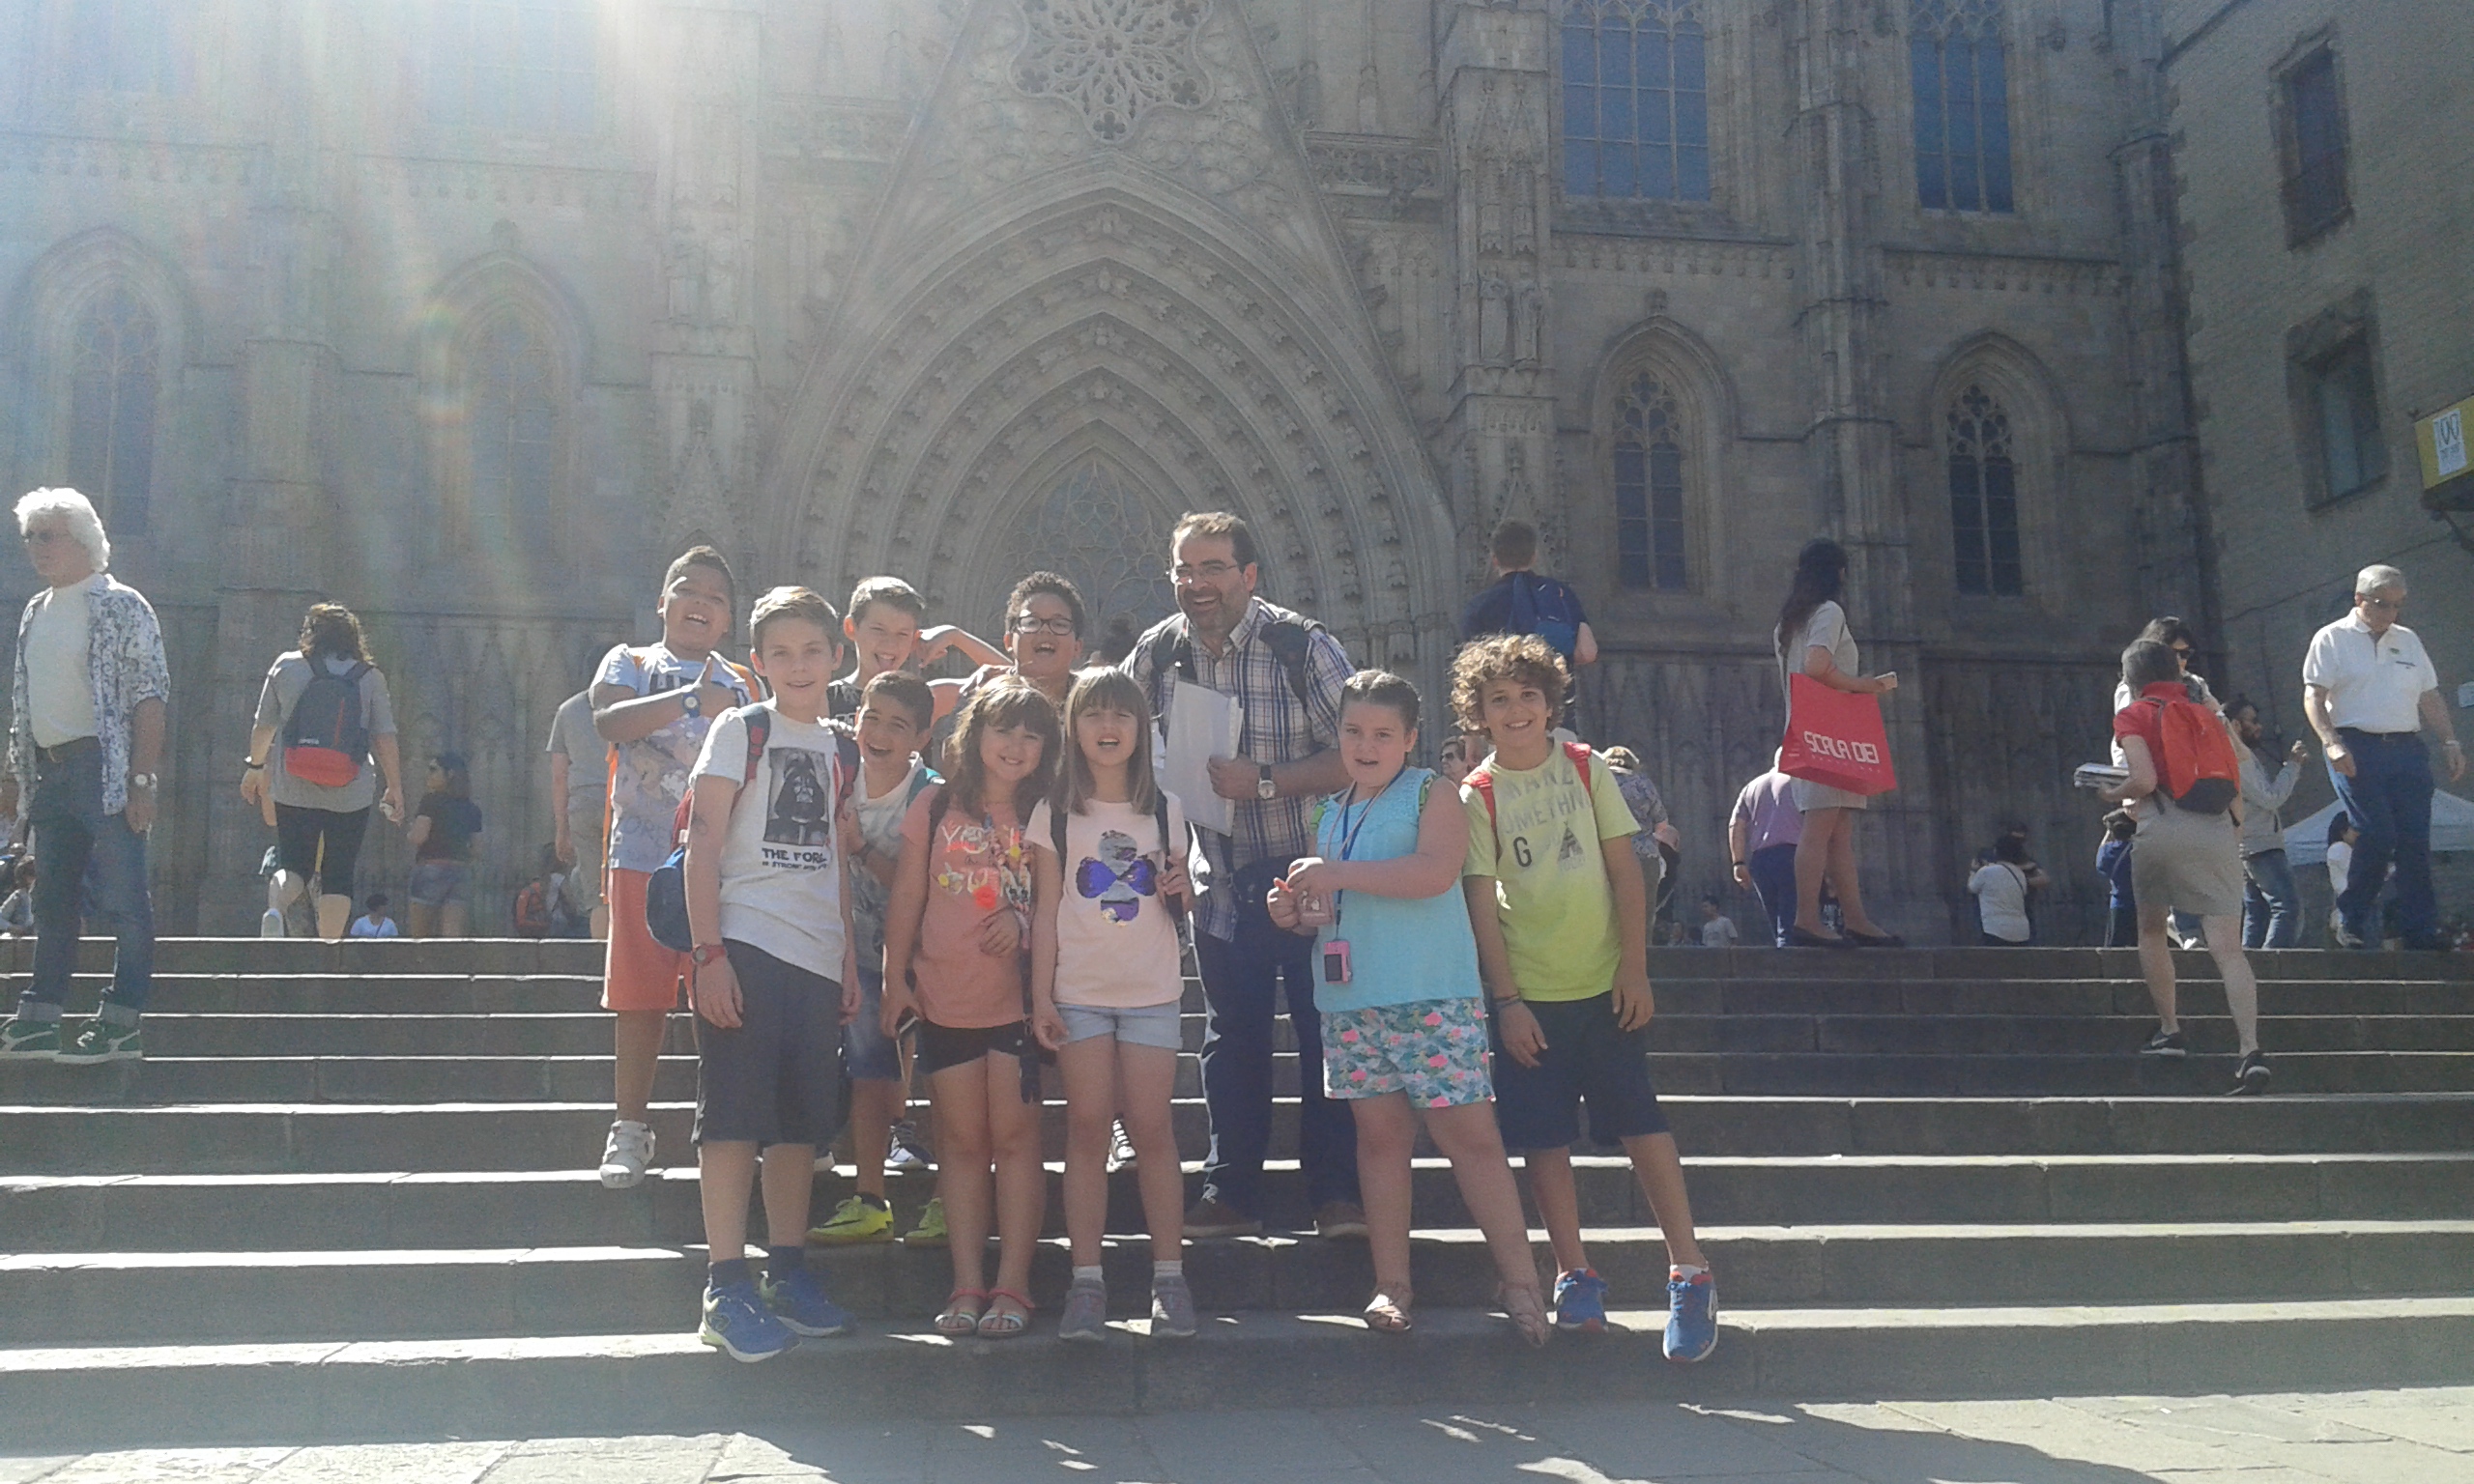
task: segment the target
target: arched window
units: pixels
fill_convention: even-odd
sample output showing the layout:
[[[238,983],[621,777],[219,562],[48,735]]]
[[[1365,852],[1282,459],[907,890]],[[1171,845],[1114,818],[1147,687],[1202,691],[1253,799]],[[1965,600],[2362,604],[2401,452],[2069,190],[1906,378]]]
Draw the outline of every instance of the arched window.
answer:
[[[1912,0],[1911,43],[1916,164],[1920,205],[1926,209],[2006,214],[2014,210],[2001,0]]]
[[[1966,595],[2018,596],[2024,592],[2024,583],[2011,429],[2006,411],[1979,385],[1971,385],[1954,400],[1947,414],[1948,473],[1957,590]]]
[[[1096,640],[1100,626],[1117,614],[1130,615],[1138,631],[1176,611],[1174,592],[1163,570],[1171,524],[1113,462],[1093,454],[1075,465],[1024,520],[1016,549],[1023,572],[1042,565],[1068,577],[1083,594],[1088,614],[1086,643]]]
[[[1564,143],[1566,193],[1573,197],[1706,202],[1712,197],[1705,33],[1698,0],[1568,0],[1563,24]]]
[[[71,350],[72,379],[69,481],[94,500],[113,532],[132,535],[144,532],[150,524],[152,461],[160,376],[161,337],[155,316],[135,295],[116,283],[94,297],[74,321]]]
[[[552,537],[560,455],[560,403],[556,363],[544,337],[522,316],[508,313],[474,336],[466,374],[471,445],[471,535],[475,544],[489,552],[542,551]]]
[[[595,40],[593,0],[436,0],[428,94],[428,114],[433,124],[503,129],[535,134],[591,132],[595,125]]]
[[[1613,485],[1617,523],[1619,581],[1626,588],[1666,591],[1687,590],[1690,582],[1686,553],[1684,455],[1676,396],[1665,385],[1646,374],[1635,377],[1618,398],[1613,453]]]

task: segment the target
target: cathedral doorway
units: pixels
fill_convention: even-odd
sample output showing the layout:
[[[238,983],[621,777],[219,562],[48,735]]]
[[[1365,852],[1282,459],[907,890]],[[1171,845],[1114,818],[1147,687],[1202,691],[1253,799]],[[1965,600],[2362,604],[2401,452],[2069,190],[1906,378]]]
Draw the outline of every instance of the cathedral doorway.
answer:
[[[1087,612],[1086,643],[1095,643],[1111,619],[1123,614],[1138,633],[1174,612],[1174,591],[1165,572],[1175,513],[1118,462],[1096,450],[1076,457],[1026,508],[1006,550],[1025,572],[1043,567],[1066,575],[1083,594]]]

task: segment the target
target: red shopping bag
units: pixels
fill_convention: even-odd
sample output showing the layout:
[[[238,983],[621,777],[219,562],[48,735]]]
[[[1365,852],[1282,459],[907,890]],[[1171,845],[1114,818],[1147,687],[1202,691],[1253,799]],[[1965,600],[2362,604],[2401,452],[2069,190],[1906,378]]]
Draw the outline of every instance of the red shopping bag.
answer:
[[[1877,696],[1839,692],[1801,672],[1791,674],[1790,716],[1779,767],[1787,775],[1867,796],[1888,792],[1897,786]]]

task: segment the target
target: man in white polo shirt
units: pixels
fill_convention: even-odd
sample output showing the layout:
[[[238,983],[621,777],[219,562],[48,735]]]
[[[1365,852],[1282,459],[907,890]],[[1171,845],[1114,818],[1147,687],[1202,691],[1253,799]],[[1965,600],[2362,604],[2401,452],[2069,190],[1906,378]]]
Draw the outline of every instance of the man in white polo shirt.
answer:
[[[2322,742],[2339,801],[2360,833],[2347,888],[2338,899],[2341,946],[2375,946],[2381,937],[2373,910],[2394,865],[2405,945],[2414,949],[2441,949],[2429,854],[2431,807],[2434,786],[2422,728],[2438,733],[2452,783],[2463,777],[2466,764],[2432,666],[2418,636],[2398,621],[2407,593],[2406,577],[2393,566],[2372,565],[2358,574],[2352,612],[2316,634],[2304,664],[2305,715]]]

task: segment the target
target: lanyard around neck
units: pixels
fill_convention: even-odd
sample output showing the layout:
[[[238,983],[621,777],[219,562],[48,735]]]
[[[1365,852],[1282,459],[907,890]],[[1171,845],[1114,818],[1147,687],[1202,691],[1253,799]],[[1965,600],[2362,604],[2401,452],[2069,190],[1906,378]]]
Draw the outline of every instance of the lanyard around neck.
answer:
[[[1348,796],[1343,802],[1340,813],[1340,829],[1343,835],[1339,855],[1341,862],[1349,861],[1357,838],[1370,817],[1371,811],[1401,774],[1396,773],[1366,803],[1353,828],[1348,821],[1349,803],[1355,798],[1356,785],[1352,784]],[[1334,896],[1334,928],[1338,928],[1340,920],[1342,892],[1335,891]]]

